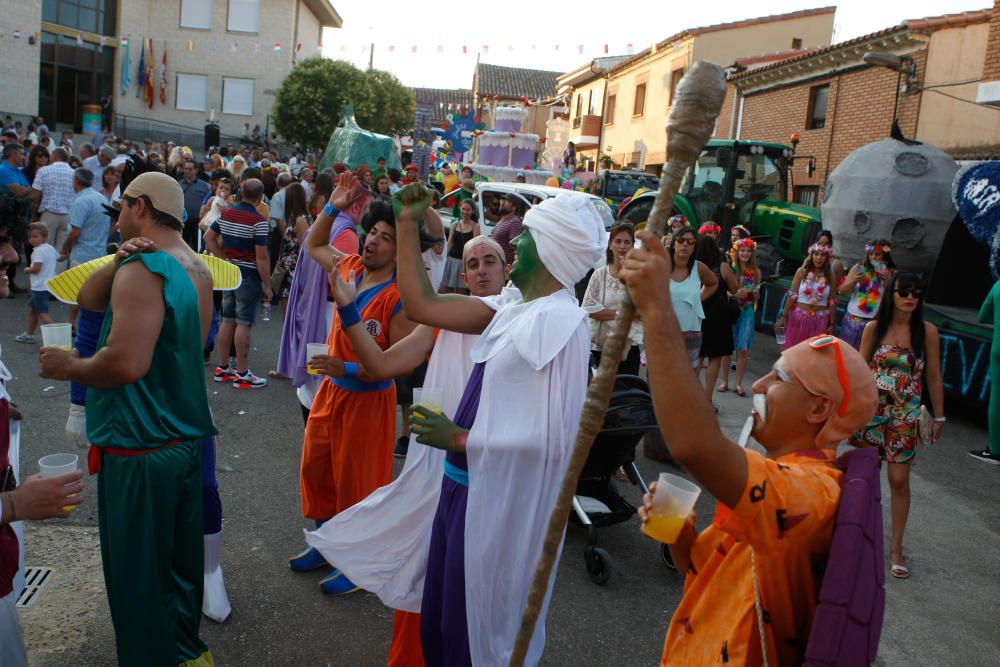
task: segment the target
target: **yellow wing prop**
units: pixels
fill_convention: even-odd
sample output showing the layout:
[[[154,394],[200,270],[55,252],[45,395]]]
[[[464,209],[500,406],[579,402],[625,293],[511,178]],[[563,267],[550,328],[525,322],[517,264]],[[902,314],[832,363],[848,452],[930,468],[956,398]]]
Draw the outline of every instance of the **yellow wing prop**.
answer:
[[[83,284],[91,274],[110,263],[113,259],[114,255],[108,255],[79,265],[61,273],[48,280],[46,284],[49,292],[62,302],[73,305],[77,304],[77,296]],[[209,255],[199,255],[211,273],[215,290],[225,291],[237,289],[241,283],[241,274],[239,268],[225,260]]]

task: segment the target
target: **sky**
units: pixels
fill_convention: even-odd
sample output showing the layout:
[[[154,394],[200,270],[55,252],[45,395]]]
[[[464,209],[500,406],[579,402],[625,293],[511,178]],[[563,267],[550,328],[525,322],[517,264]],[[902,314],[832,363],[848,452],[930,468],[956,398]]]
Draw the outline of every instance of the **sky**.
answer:
[[[806,0],[772,0],[754,5],[743,0],[718,0],[710,3],[685,0],[593,0],[554,3],[550,0],[504,0],[489,2],[450,0],[428,3],[411,0],[330,0],[343,20],[343,29],[324,29],[322,49],[325,57],[345,60],[366,69],[374,42],[374,67],[392,72],[408,87],[471,88],[476,61],[498,65],[564,72],[573,70],[604,54],[604,45],[608,44],[608,56],[636,52],[685,29],[818,7],[836,6],[834,43],[897,25],[904,20],[986,8],[993,4],[988,0],[836,0],[810,2]]]

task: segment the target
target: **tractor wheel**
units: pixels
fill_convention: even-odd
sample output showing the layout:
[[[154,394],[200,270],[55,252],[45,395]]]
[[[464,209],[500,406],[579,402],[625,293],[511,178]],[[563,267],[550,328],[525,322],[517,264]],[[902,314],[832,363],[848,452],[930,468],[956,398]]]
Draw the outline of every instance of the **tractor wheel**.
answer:
[[[761,274],[763,280],[766,281],[772,277],[779,275],[779,262],[783,263],[782,258],[776,248],[765,241],[760,241],[756,249],[756,262]]]

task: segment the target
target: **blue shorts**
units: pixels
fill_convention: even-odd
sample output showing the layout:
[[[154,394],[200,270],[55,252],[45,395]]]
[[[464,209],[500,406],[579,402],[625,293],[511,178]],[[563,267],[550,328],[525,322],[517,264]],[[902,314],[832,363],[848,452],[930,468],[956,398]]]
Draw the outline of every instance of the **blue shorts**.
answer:
[[[222,295],[222,322],[230,322],[234,321],[241,325],[252,326],[255,320],[256,313],[260,305],[263,292],[259,274],[243,272],[241,285],[235,290],[224,291]]]
[[[46,290],[31,290],[29,301],[29,309],[36,313],[44,314],[49,312],[49,292]]]

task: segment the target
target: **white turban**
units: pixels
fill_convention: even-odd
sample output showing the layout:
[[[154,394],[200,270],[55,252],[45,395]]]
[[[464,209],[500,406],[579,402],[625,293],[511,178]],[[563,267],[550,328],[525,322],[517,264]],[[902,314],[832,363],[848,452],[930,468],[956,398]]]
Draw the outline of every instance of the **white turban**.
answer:
[[[589,197],[577,194],[561,193],[539,203],[528,210],[523,219],[523,226],[530,229],[541,261],[551,274],[568,290],[573,291],[576,283],[580,281],[601,257],[604,252],[606,233],[602,219]]]

